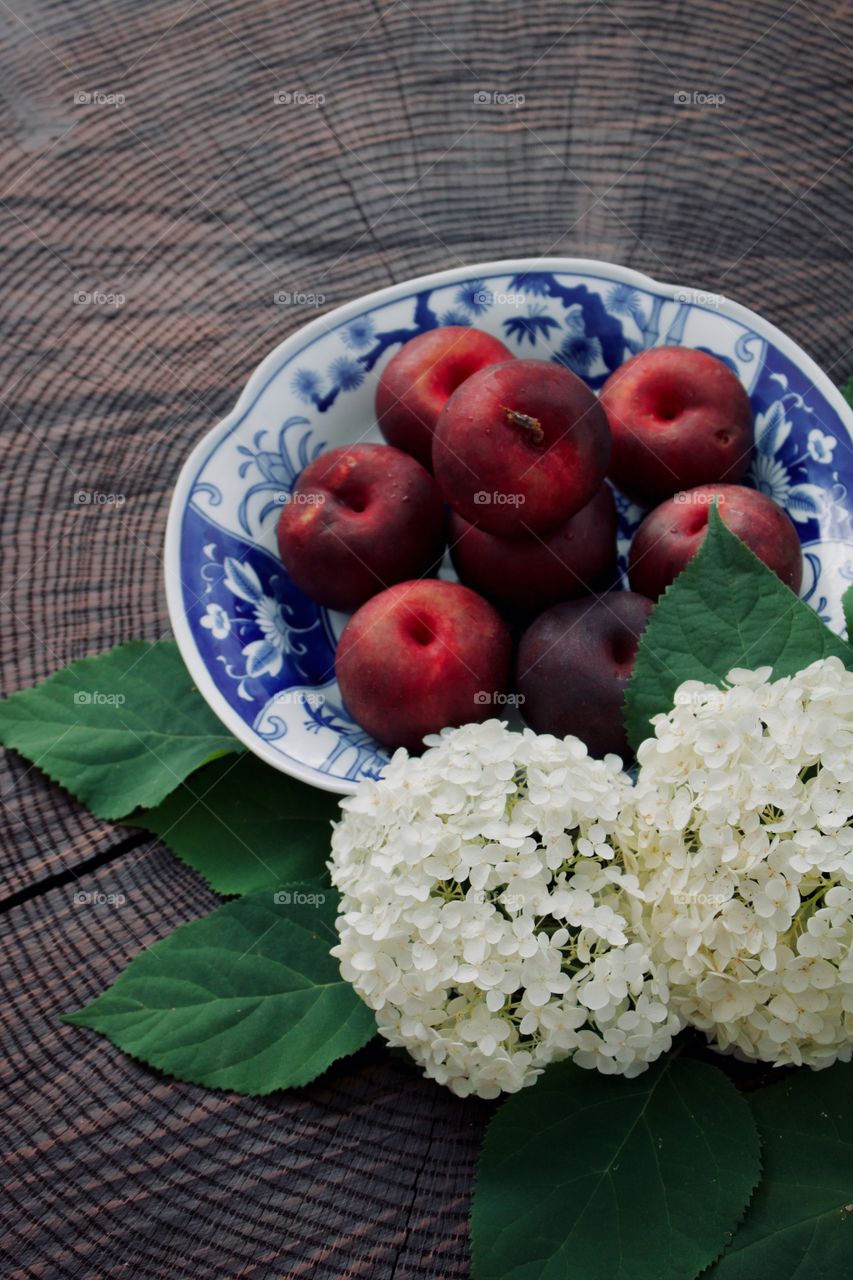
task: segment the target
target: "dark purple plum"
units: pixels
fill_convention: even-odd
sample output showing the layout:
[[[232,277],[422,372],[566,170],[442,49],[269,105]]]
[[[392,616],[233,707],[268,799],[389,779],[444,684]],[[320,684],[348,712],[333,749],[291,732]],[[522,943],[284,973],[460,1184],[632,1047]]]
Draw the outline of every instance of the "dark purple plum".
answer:
[[[631,674],[639,639],[654,603],[635,592],[617,591],[592,599],[562,602],[542,613],[523,634],[519,647],[516,666],[516,681],[523,718],[537,732],[563,737],[571,734],[585,742],[591,755],[599,758],[613,752],[627,761],[631,754],[623,722],[622,707],[626,684]]]

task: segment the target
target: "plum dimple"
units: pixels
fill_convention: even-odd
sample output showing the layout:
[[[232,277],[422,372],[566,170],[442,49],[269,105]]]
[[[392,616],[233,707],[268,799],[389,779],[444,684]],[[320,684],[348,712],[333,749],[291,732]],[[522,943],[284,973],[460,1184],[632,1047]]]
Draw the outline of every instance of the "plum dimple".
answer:
[[[613,660],[616,666],[621,671],[625,669],[632,669],[636,654],[639,639],[632,632],[621,627],[617,627],[614,631],[611,639]]]
[[[656,419],[668,424],[679,418],[683,413],[687,405],[685,398],[678,388],[658,387],[650,389],[646,404],[646,412],[652,420]]]
[[[424,647],[429,645],[435,640],[435,635],[429,623],[423,619],[423,617],[418,616],[413,618],[408,630],[409,637],[418,645]]]
[[[690,537],[695,537],[701,534],[707,529],[709,508],[708,504],[696,503],[683,503],[684,509],[680,526],[676,524],[671,526],[671,532],[681,535],[685,534]]]
[[[345,483],[337,492],[331,491],[329,495],[342,509],[354,514],[361,514],[366,510],[369,504],[369,495],[363,484],[356,481],[355,483],[349,482]]]
[[[439,412],[450,395],[466,380],[484,366],[482,360],[472,353],[465,353],[459,357],[452,353],[448,357],[445,369],[440,364],[433,366],[431,373],[431,381],[435,393],[441,397]]]

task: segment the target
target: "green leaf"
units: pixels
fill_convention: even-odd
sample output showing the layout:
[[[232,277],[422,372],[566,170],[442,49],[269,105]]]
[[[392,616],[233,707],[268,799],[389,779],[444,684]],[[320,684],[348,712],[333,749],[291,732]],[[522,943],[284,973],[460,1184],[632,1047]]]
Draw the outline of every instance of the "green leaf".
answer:
[[[109,820],[122,817],[139,807],[155,805],[195,769],[211,759],[240,749],[195,689],[174,642],[134,641],[64,667],[40,684],[12,695],[0,704],[0,742],[14,748],[88,806],[95,815]]]
[[[853,650],[821,621],[816,612],[801,600],[726,527],[714,506],[710,511],[708,533],[700,549],[657,604],[642,635],[625,700],[625,719],[630,741],[635,748],[650,734],[649,721],[654,715],[672,709],[676,688],[686,679],[697,679],[720,685],[731,668],[771,666],[775,678],[796,673],[811,662],[835,654],[849,667],[853,667]]]
[[[853,645],[853,584],[845,592],[842,598],[842,604],[844,616],[848,643]]]
[[[329,949],[337,940],[334,926],[338,898],[330,888],[307,882],[274,893],[268,890],[231,901],[203,919],[185,925],[135,957],[113,985],[82,1010],[65,1016],[65,1021],[99,1031],[129,1055],[182,1080],[251,1096],[310,1082],[338,1058],[360,1049],[377,1032],[374,1015],[342,978]]]
[[[537,1084],[506,1101],[488,1128],[472,1208],[472,1275],[480,1280],[691,1280],[719,1254],[732,1234],[760,1174],[759,1143],[747,1104],[721,1071],[703,1063],[671,1057],[632,1081],[584,1070],[566,1062],[549,1067]]]
[[[134,815],[131,823],[158,834],[178,856],[203,875],[214,890],[225,895],[238,895],[296,880],[321,878],[329,852],[332,820],[338,816],[338,797],[301,783],[273,769],[248,754],[216,760],[193,775],[157,807]]]
[[[818,1072],[805,1069],[786,1080],[751,1094],[749,1100],[762,1138],[764,1177],[750,1204],[744,1220],[728,1250],[713,1269],[707,1280],[812,1280],[848,1280],[853,1256],[853,1066],[840,1064]]]

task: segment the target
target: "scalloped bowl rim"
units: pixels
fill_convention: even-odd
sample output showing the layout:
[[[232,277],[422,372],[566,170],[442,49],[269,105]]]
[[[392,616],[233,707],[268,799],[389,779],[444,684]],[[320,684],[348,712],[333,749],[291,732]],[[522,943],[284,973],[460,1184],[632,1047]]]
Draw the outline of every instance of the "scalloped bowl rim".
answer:
[[[219,719],[246,748],[272,767],[319,789],[350,795],[361,783],[319,774],[312,766],[281,757],[236,714],[219,691],[200,656],[184,610],[180,562],[182,520],[201,461],[240,422],[281,367],[320,336],[375,307],[391,303],[414,292],[450,285],[465,279],[546,271],[553,273],[599,275],[613,282],[655,291],[677,301],[676,294],[687,292],[714,298],[713,308],[691,300],[691,306],[725,316],[750,327],[794,361],[833,407],[853,441],[853,411],[831,379],[795,341],[755,311],[713,290],[663,282],[642,272],[598,259],[551,257],[525,257],[490,261],[429,273],[378,289],[324,312],[283,339],[260,362],[249,377],[232,410],[199,439],[183,463],[171,496],[165,537],[164,570],[167,604],[171,625],[181,656],[198,690]]]

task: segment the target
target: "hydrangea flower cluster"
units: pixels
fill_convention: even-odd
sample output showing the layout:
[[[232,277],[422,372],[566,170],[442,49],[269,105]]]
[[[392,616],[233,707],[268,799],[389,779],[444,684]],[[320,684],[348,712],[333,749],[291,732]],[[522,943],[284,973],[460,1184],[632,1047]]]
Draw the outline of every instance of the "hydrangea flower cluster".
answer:
[[[650,960],[639,880],[624,864],[613,839],[616,821],[632,787],[616,756],[594,761],[577,739],[513,732],[497,720],[450,730],[427,740],[428,750],[417,760],[397,751],[380,782],[366,782],[343,803],[344,816],[333,832],[331,874],[342,895],[338,925],[340,944],[333,949],[343,975],[376,1013],[380,1032],[392,1045],[405,1047],[429,1076],[460,1094],[491,1098],[532,1083],[549,1062],[571,1056],[580,1065],[632,1077],[667,1050],[679,1024],[669,1007],[666,982]]]
[[[730,672],[725,690],[691,680],[679,687],[673,711],[654,719],[654,735],[639,747],[639,778],[626,817],[648,906],[648,930],[654,941],[653,958],[667,967],[674,1009],[720,1049],[777,1064],[805,1064],[817,1068],[850,1058],[853,1047],[853,676],[836,657],[813,663],[798,674],[770,683],[770,668]]]

